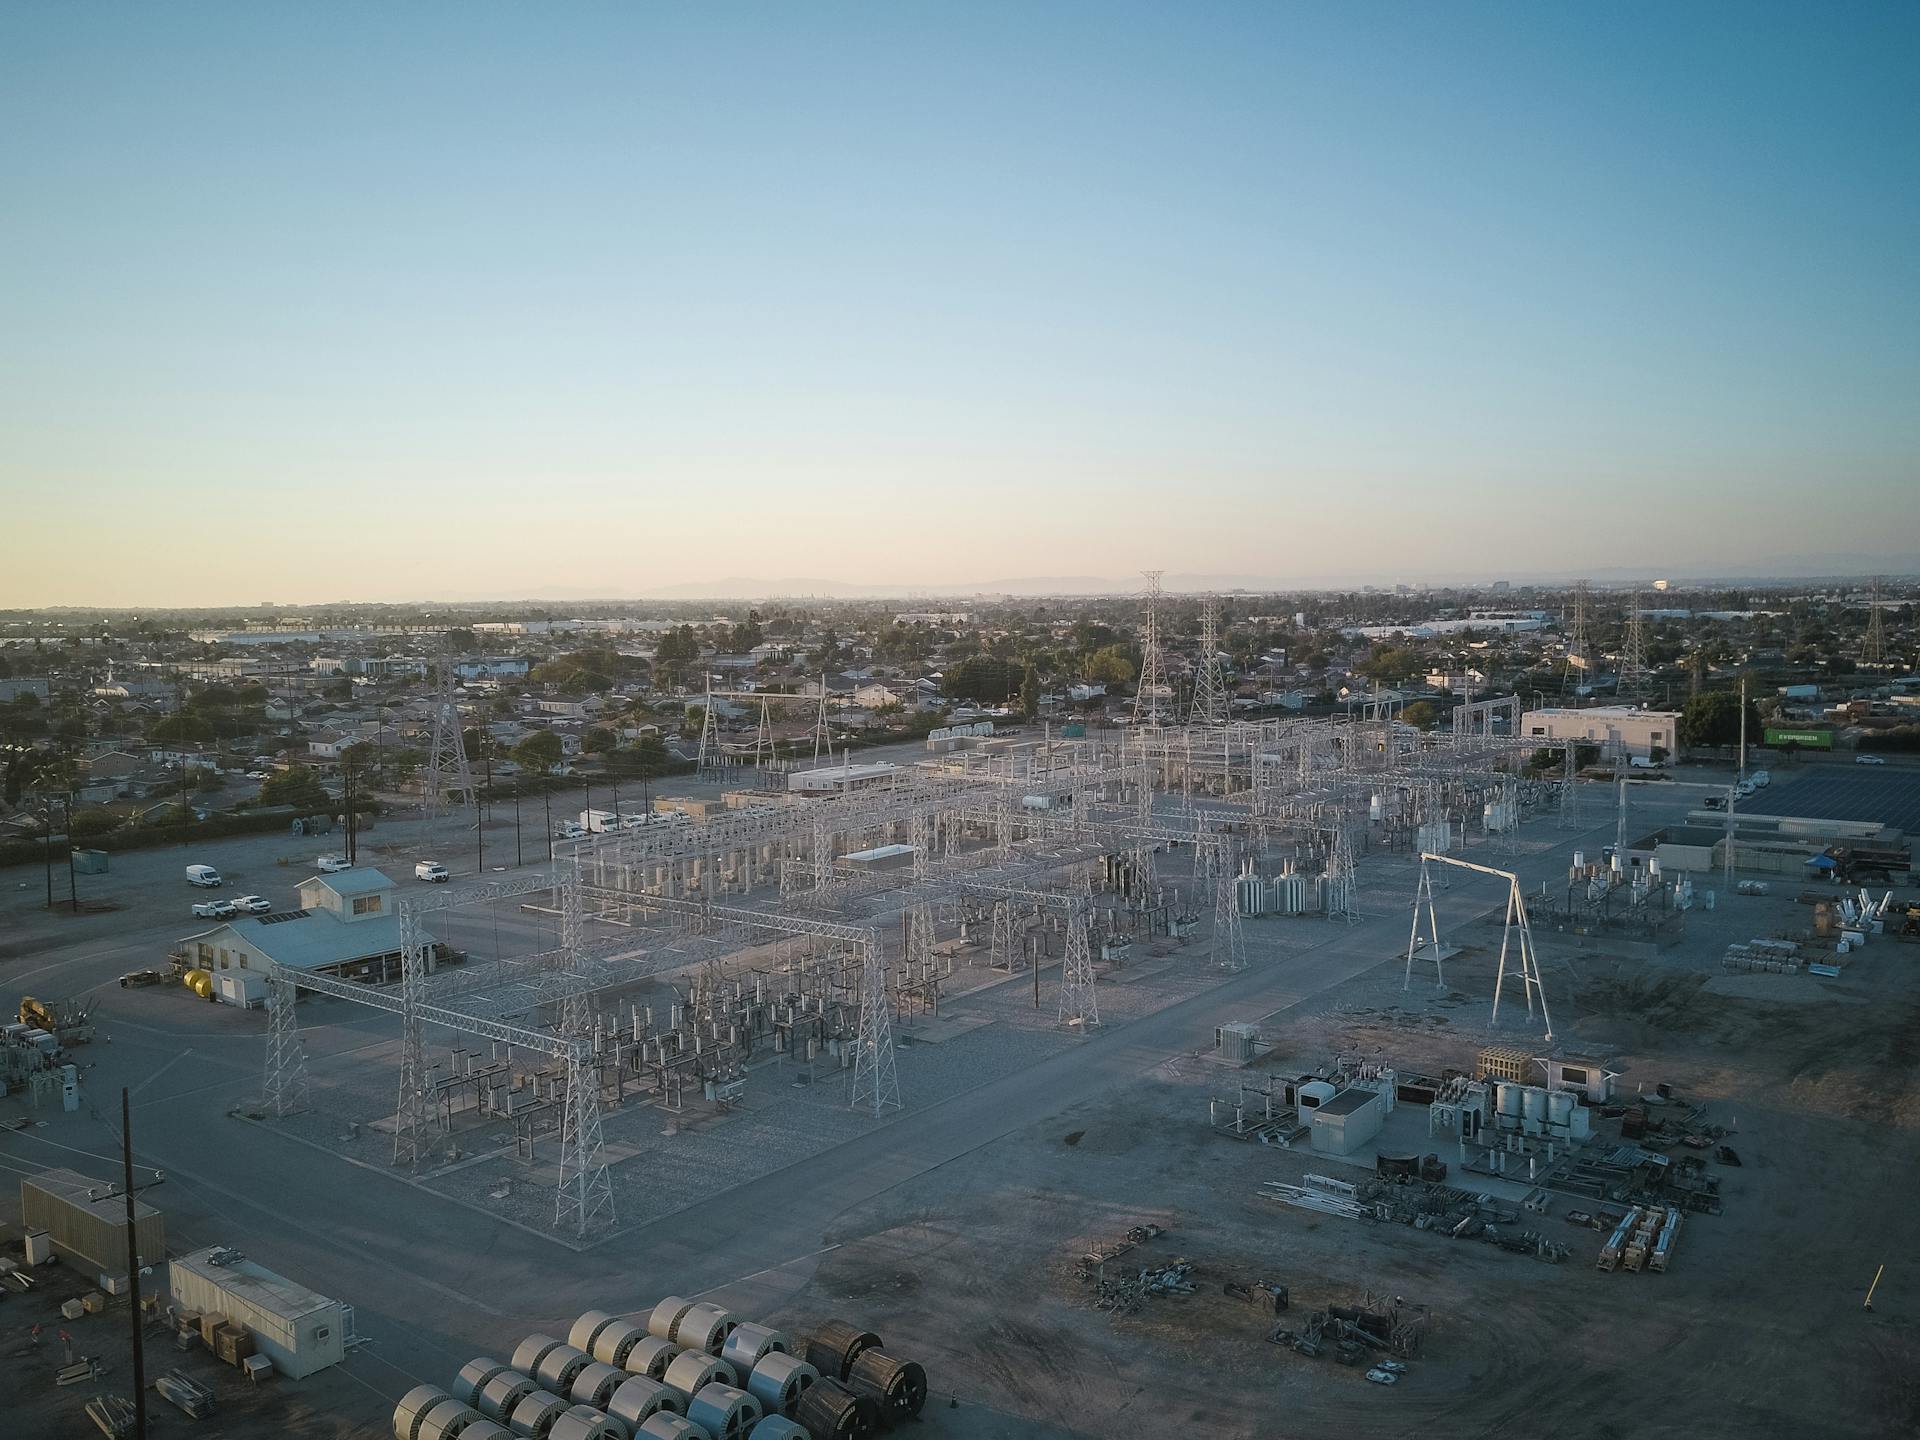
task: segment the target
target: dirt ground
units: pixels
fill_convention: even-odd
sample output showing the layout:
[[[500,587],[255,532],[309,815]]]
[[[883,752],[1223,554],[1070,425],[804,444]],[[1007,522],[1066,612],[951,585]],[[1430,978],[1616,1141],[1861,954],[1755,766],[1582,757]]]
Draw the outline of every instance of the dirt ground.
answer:
[[[1256,1195],[1260,1182],[1330,1168],[1311,1156],[1213,1135],[1206,1106],[1223,1073],[1201,1056],[1167,1063],[1154,1078],[994,1144],[973,1163],[908,1183],[845,1222],[845,1239],[776,1322],[795,1327],[855,1309],[896,1348],[956,1382],[961,1404],[989,1404],[1034,1426],[1085,1434],[1549,1435],[1612,1440],[1651,1435],[1910,1436],[1920,1432],[1920,1266],[1913,1257],[1920,1233],[1904,1186],[1919,1172],[1920,948],[1874,944],[1837,980],[1723,974],[1716,959],[1730,939],[1774,932],[1794,919],[1784,898],[1695,916],[1686,942],[1655,961],[1621,960],[1595,950],[1545,960],[1562,1046],[1609,1059],[1627,1092],[1664,1081],[1727,1129],[1745,1164],[1720,1168],[1725,1213],[1689,1217],[1667,1274],[1597,1271],[1598,1233],[1564,1223],[1565,1196],[1542,1225],[1574,1248],[1564,1265],[1395,1225],[1347,1220],[1281,1207]],[[1337,1053],[1376,1055],[1410,1071],[1469,1068],[1485,1031],[1498,931],[1463,936],[1443,993],[1390,963],[1262,1026],[1276,1048],[1246,1074],[1299,1072]],[[1289,1285],[1296,1324],[1312,1308],[1386,1294],[1432,1310],[1423,1348],[1398,1386],[1380,1387],[1324,1356],[1310,1360],[1265,1340],[1277,1320],[1222,1289],[1263,1279]],[[1076,1262],[1087,1247],[1151,1220],[1166,1230],[1118,1264],[1192,1263],[1195,1295],[1150,1298],[1138,1313],[1116,1318],[1096,1310]],[[1880,1263],[1888,1265],[1871,1313],[1862,1301]]]

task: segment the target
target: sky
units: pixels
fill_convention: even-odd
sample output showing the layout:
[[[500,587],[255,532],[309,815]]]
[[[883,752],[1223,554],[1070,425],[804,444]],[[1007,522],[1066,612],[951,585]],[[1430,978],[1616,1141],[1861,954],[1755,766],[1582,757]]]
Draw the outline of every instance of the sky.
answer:
[[[532,4],[11,3],[0,7],[0,607],[643,595],[726,575],[913,586],[1160,568],[1303,585],[1632,570],[1686,575],[1859,552],[1868,571],[1920,555],[1919,5],[1883,4],[994,3]]]

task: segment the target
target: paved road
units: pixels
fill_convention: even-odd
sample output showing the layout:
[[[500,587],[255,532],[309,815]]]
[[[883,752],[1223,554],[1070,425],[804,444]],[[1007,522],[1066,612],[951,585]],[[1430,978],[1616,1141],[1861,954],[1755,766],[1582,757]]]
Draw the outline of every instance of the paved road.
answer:
[[[843,1218],[908,1180],[977,1155],[994,1141],[1114,1089],[1140,1083],[1170,1056],[1205,1049],[1218,1022],[1282,1010],[1404,953],[1413,870],[1402,861],[1363,867],[1363,891],[1378,914],[1355,927],[1329,927],[1316,947],[1255,965],[1241,976],[993,1082],[582,1253],[430,1194],[377,1167],[362,1168],[225,1113],[259,1091],[262,1017],[148,992],[105,991],[110,1042],[92,1047],[88,1098],[105,1112],[122,1084],[134,1088],[139,1157],[170,1174],[156,1200],[167,1211],[173,1248],[219,1240],[358,1306],[360,1328],[378,1341],[349,1367],[365,1385],[368,1423],[384,1422],[381,1407],[418,1379],[440,1383],[472,1354],[505,1350],[530,1329],[563,1325],[583,1309],[638,1310],[670,1291],[687,1294],[718,1288],[742,1300],[801,1282]],[[362,1052],[384,1084],[391,1083],[394,1024],[390,1018],[339,1005],[302,1007],[316,1073]],[[70,1163],[95,1176],[113,1174],[114,1127],[101,1118],[62,1117],[35,1137],[0,1136],[0,1166]],[[41,961],[66,993],[125,968],[155,929],[65,944]],[[1613,823],[1590,801],[1591,828],[1575,834],[1535,825],[1528,843],[1553,845],[1516,866],[1530,885],[1563,874],[1568,852],[1610,839]],[[1458,925],[1504,901],[1496,883],[1458,885],[1441,897],[1443,923]],[[102,1158],[52,1151],[49,1138]],[[1673,802],[1635,800],[1644,811],[1675,807]]]

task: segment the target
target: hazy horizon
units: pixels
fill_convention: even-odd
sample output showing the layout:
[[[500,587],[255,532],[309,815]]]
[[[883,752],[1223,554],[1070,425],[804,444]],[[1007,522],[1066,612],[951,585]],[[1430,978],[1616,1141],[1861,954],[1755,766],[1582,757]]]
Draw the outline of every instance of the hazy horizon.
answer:
[[[10,6],[0,17],[0,171],[10,202],[0,241],[0,606],[166,607],[655,594],[757,576],[926,594],[1013,577],[1257,576],[1279,589],[1592,575],[1731,576],[1806,562],[1810,574],[1919,570],[1920,196],[1908,65],[1920,28],[1913,6],[1285,6],[653,7],[310,9],[233,4],[134,7]]]

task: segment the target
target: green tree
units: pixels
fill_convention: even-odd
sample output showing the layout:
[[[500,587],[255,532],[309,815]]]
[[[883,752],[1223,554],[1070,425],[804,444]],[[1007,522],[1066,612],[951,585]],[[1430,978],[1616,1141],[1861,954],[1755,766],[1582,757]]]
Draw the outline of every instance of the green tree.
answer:
[[[183,712],[159,720],[150,729],[149,738],[157,742],[171,744],[183,743],[198,744],[209,742],[215,737],[212,724],[199,714]]]
[[[521,740],[512,751],[513,758],[524,770],[544,776],[560,763],[563,757],[563,748],[560,738],[550,731],[539,731]]]
[[[1686,746],[1729,746],[1739,743],[1741,710],[1739,692],[1731,690],[1710,691],[1689,698],[1682,711],[1679,729],[1680,742]],[[1761,732],[1757,709],[1750,700],[1747,709],[1749,743],[1759,742]]]
[[[588,729],[582,737],[582,750],[590,754],[601,754],[613,751],[617,748],[618,740],[614,732],[605,727],[597,726]]]
[[[304,814],[327,813],[332,803],[314,772],[306,767],[296,767],[275,774],[262,784],[259,795],[260,804],[272,806],[290,806]]]
[[[1029,721],[1035,719],[1038,713],[1040,704],[1040,684],[1038,670],[1031,663],[1024,668],[1019,695],[1019,705],[1022,716]]]
[[[104,808],[94,807],[80,809],[73,814],[67,828],[68,837],[76,840],[94,838],[120,829],[124,822],[120,814]]]
[[[1020,670],[1010,661],[992,656],[974,656],[948,667],[943,675],[942,688],[947,697],[997,704],[1004,702],[1015,693],[1020,684]]]
[[[1407,705],[1402,709],[1400,717],[1404,722],[1425,731],[1432,731],[1441,717],[1439,707],[1429,700],[1417,700]]]
[[[1087,680],[1094,683],[1123,684],[1132,680],[1135,673],[1134,663],[1122,645],[1109,645],[1089,655],[1084,668]]]

